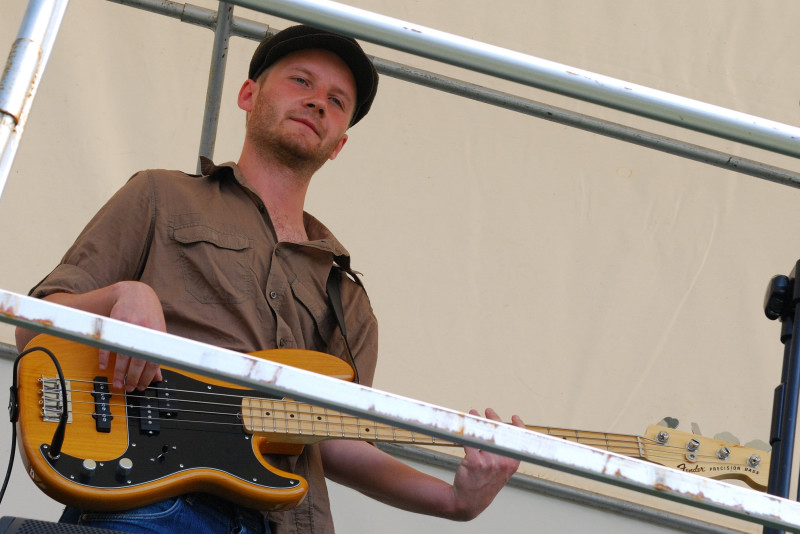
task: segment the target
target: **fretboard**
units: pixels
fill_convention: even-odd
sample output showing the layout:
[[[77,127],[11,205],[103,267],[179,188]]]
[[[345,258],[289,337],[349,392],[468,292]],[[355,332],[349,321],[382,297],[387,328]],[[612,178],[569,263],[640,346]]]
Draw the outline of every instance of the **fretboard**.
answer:
[[[243,400],[243,425],[248,432],[267,436],[272,441],[285,443],[308,444],[330,439],[341,439],[423,445],[452,446],[456,444],[412,431],[305,403],[276,399],[264,399],[248,397]],[[644,444],[639,436],[536,426],[526,426],[529,430],[613,452],[640,458],[645,458]]]

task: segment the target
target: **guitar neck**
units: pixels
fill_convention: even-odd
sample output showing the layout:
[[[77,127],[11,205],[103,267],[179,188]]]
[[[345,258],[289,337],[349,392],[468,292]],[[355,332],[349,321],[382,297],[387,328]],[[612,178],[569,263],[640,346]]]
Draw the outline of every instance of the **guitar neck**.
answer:
[[[266,437],[271,441],[282,443],[309,444],[331,439],[342,439],[389,443],[446,446],[459,446],[456,444],[426,435],[305,403],[276,399],[265,399],[248,397],[243,400],[243,424],[248,432]],[[535,426],[525,426],[530,430],[555,437],[628,456],[645,458],[645,446],[639,436]]]
[[[331,439],[340,439],[407,444],[430,445],[453,445],[451,443],[410,431],[309,404],[278,399],[248,398],[243,399],[243,425],[247,431],[257,435],[265,436],[271,441],[279,443],[310,444]]]

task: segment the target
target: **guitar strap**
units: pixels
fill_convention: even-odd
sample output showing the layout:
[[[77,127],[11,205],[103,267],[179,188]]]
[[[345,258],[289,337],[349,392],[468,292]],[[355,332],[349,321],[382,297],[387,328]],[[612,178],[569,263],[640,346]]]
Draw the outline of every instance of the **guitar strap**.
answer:
[[[363,287],[361,280],[349,269],[349,258],[346,256],[334,256],[334,260],[327,280],[326,287],[330,303],[338,324],[344,343],[347,356],[354,371],[354,377],[355,383],[360,383],[357,367],[352,354],[348,340],[347,335],[341,296],[341,277],[343,272],[349,275],[359,286]]]

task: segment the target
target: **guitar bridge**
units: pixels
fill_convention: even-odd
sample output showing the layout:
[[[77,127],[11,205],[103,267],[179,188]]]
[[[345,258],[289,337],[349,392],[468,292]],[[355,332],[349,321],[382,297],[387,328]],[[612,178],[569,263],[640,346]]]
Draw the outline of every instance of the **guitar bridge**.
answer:
[[[68,413],[68,422],[72,423],[71,390],[71,385],[70,380],[66,380],[66,388],[67,394],[66,403],[63,397],[60,382],[58,378],[49,378],[42,376],[39,381],[42,387],[40,391],[41,397],[40,403],[42,407],[42,416],[44,422],[59,422],[62,413],[66,406]]]

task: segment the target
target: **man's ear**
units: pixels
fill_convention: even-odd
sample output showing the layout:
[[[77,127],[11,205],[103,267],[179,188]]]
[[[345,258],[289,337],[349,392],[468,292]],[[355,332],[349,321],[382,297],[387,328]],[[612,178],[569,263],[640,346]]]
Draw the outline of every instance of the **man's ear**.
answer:
[[[347,134],[343,134],[342,137],[337,145],[334,149],[329,157],[330,160],[334,160],[338,155],[338,154],[342,149],[346,142],[348,138]]]
[[[247,112],[252,112],[253,102],[258,92],[258,85],[255,81],[248,79],[243,84],[239,92],[237,101],[239,108]]]

